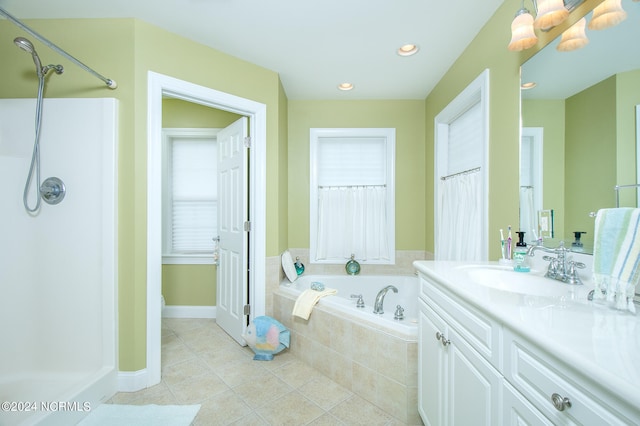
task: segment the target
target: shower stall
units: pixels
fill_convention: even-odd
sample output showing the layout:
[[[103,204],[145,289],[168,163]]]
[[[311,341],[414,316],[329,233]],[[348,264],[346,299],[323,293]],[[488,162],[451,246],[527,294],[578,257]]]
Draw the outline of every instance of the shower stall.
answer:
[[[23,204],[23,192],[33,155],[35,99],[0,99],[0,178],[4,190],[0,204],[0,323],[2,327],[2,349],[0,353],[0,425],[64,424],[74,424],[100,403],[114,394],[117,386],[116,336],[117,332],[116,300],[117,200],[116,192],[117,100],[109,98],[89,99],[44,99],[39,149],[42,178],[55,176],[65,183],[66,195],[57,205],[42,203],[37,211],[29,213]],[[35,205],[36,190],[29,191],[29,205]]]

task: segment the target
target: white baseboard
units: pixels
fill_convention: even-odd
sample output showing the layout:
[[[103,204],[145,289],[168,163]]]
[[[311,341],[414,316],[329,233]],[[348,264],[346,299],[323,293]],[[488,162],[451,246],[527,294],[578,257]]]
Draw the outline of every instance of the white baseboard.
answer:
[[[148,387],[148,383],[147,370],[145,369],[131,372],[123,371],[119,371],[118,375],[117,392],[133,392],[138,391],[144,389]]]
[[[216,306],[192,306],[170,305],[165,305],[162,311],[162,318],[216,318]]]

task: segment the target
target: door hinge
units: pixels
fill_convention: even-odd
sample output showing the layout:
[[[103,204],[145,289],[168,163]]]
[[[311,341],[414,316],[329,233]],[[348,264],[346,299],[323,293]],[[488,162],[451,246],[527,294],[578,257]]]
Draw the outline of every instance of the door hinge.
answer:
[[[247,232],[251,231],[251,222],[249,221],[245,221],[244,224],[244,231]]]
[[[251,148],[251,143],[252,141],[250,136],[248,136],[244,138],[244,144],[245,148]]]
[[[244,305],[243,310],[243,314],[246,315],[250,315],[250,310],[251,312],[250,306],[251,305],[248,304]]]

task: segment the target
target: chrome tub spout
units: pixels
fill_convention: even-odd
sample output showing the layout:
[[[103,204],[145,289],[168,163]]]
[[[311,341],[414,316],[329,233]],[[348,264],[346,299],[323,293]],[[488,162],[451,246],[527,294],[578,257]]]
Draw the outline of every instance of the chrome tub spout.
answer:
[[[380,290],[375,298],[374,309],[373,313],[376,314],[383,314],[384,312],[383,308],[384,298],[386,294],[391,289],[394,293],[398,293],[398,289],[394,286],[390,285]]]

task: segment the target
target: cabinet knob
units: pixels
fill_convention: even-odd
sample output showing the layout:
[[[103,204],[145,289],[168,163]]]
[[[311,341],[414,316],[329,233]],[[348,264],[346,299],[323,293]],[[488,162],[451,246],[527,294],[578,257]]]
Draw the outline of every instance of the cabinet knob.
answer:
[[[552,393],[551,400],[555,408],[559,411],[564,411],[565,408],[569,408],[571,407],[571,403],[570,399],[566,397],[562,397],[562,396],[556,393]]]
[[[446,347],[448,345],[451,343],[449,339],[446,339],[444,335],[442,333],[438,332],[436,332],[436,339],[440,341],[441,341],[442,345]]]

